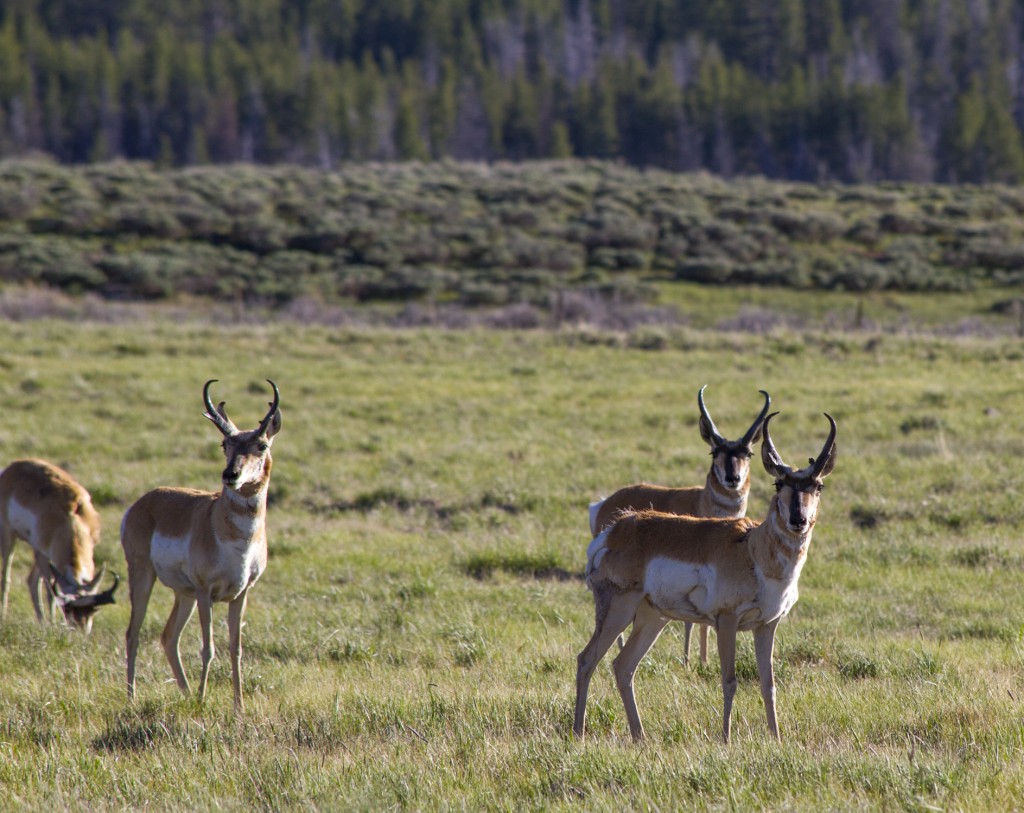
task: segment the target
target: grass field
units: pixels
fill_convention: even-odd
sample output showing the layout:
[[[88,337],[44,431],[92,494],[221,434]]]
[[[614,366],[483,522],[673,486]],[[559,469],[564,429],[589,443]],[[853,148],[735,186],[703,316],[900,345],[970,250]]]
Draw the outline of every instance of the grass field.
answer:
[[[534,332],[360,331],[281,325],[224,328],[159,320],[153,327],[38,321],[0,325],[3,458],[39,456],[65,466],[94,494],[105,523],[98,559],[125,575],[117,530],[123,510],[157,484],[216,488],[222,465],[217,431],[201,417],[201,384],[214,377],[236,423],[250,427],[265,413],[268,377],[280,385],[284,426],[274,445],[268,570],[250,596],[243,655],[246,714],[232,715],[224,606],[215,609],[216,660],[205,706],[179,695],[157,640],[171,603],[169,590],[157,587],[143,632],[137,703],[128,704],[123,683],[127,595],[99,614],[91,637],[35,624],[24,583],[30,557],[19,547],[9,614],[0,628],[0,792],[5,809],[301,809],[686,810],[753,809],[1009,810],[1024,798],[1024,504],[1024,350],[1018,340],[779,332],[757,335],[665,329],[656,343],[585,330]],[[634,747],[606,661],[592,682],[587,742],[569,739],[576,656],[593,630],[592,601],[582,581],[588,501],[636,479],[685,485],[702,481],[710,461],[697,429],[696,391],[704,383],[710,413],[727,436],[745,429],[761,405],[760,387],[774,397],[773,439],[787,462],[798,464],[821,449],[829,411],[839,423],[837,467],[829,479],[797,606],[779,631],[775,653],[782,746],[768,739],[749,636],[742,636],[732,745],[719,743],[721,700],[718,665],[682,667],[681,628],[670,627],[637,673],[637,695],[649,742]],[[755,460],[750,514],[763,516],[772,483]],[[193,620],[182,639],[186,671],[198,679],[198,626]]]

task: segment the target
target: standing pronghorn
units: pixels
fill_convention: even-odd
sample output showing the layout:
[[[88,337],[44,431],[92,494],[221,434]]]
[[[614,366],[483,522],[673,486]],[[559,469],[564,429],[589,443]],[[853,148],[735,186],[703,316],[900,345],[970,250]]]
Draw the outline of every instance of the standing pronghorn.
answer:
[[[826,413],[831,429],[821,452],[806,468],[794,470],[784,464],[769,436],[769,415],[763,426],[762,460],[777,488],[763,523],[748,519],[701,519],[647,511],[628,514],[593,539],[588,549],[587,582],[593,593],[596,612],[595,633],[578,657],[577,688],[573,733],[583,738],[588,687],[595,667],[618,635],[632,622],[631,635],[612,665],[634,741],[645,737],[633,693],[634,670],[670,620],[685,620],[716,625],[724,698],[723,737],[729,741],[731,709],[736,688],[735,647],[737,630],[751,630],[769,729],[778,740],[772,658],[776,626],[798,599],[798,579],[807,555],[824,479],[834,469],[836,422]]]
[[[93,555],[100,536],[100,518],[93,506],[89,493],[64,470],[43,460],[23,459],[11,462],[0,475],[0,554],[2,561],[0,580],[0,613],[6,614],[14,541],[19,538],[27,542],[34,552],[34,561],[27,582],[35,613],[40,622],[44,620],[39,587],[44,589],[51,620],[58,605],[68,623],[86,632],[91,631],[93,616],[100,606],[114,603],[117,577],[111,589],[98,593],[104,570],[96,572]]]
[[[712,463],[704,485],[700,487],[671,488],[657,485],[641,484],[624,487],[607,498],[590,505],[590,529],[593,536],[612,523],[623,511],[652,510],[679,515],[700,517],[739,518],[745,516],[750,486],[749,474],[754,445],[761,439],[761,428],[770,407],[771,399],[767,392],[759,390],[766,400],[762,410],[745,434],[739,440],[729,441],[720,434],[706,408],[703,397],[705,385],[698,391],[698,404],[701,416],[699,423],[701,437],[711,448]],[[708,627],[702,623],[699,627],[700,658],[702,665],[707,663]],[[692,623],[686,622],[684,634],[684,662],[688,664]]]
[[[178,646],[181,632],[198,604],[202,636],[202,666],[198,694],[203,699],[213,653],[211,603],[229,601],[228,622],[235,709],[243,709],[240,667],[242,622],[248,590],[259,578],[267,563],[266,518],[267,496],[272,464],[270,447],[281,426],[278,387],[268,380],[275,394],[269,410],[256,430],[240,432],[228,417],[222,401],[215,409],[209,395],[210,380],[203,388],[205,415],[224,435],[222,447],[228,463],[222,474],[223,489],[218,493],[182,488],[158,488],[142,496],[126,511],[121,528],[122,544],[128,564],[131,615],[126,637],[128,694],[135,697],[135,664],[141,626],[156,577],[175,592],[174,606],[161,636],[162,645],[180,689],[187,694],[190,688],[181,663]]]

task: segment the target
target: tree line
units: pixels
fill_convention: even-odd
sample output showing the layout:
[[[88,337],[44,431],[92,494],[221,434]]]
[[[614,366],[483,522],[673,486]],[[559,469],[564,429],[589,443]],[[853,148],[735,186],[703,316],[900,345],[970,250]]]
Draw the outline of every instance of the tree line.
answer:
[[[566,0],[559,4],[534,0],[235,0],[145,2],[141,0],[7,0],[0,8],[0,158],[42,152],[67,163],[136,158],[177,166],[232,162],[291,163],[335,169],[341,162],[451,159],[481,161],[572,157],[618,159],[639,166],[799,180],[1016,182],[1024,178],[1024,11],[1015,0]]]

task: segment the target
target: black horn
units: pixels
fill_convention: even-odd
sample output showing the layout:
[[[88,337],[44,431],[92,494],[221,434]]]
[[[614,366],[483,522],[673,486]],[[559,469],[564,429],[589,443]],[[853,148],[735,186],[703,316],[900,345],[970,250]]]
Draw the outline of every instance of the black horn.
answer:
[[[269,410],[259,427],[259,434],[265,434],[267,431],[279,407],[280,397],[277,385],[272,380],[266,379],[273,389],[274,397],[274,401],[269,403]]]
[[[218,381],[214,379],[206,382],[203,389],[203,398],[206,409],[203,416],[207,418],[226,436],[236,435],[238,430],[226,415],[224,411],[224,401],[218,407],[214,407],[209,394],[209,389],[212,384]]]
[[[114,595],[119,585],[119,577],[115,573],[113,577],[114,581],[110,588],[102,593],[96,595],[94,606],[99,606],[116,603]]]
[[[762,448],[762,461],[764,466],[769,473],[776,477],[781,476],[790,470],[784,463],[781,457],[777,451],[770,436],[769,425],[771,418],[780,413],[776,412],[766,416],[762,426],[763,439]]]
[[[821,452],[816,460],[812,461],[811,474],[815,478],[829,474],[834,465],[835,451],[835,443],[837,428],[835,420],[827,413],[823,413],[830,423],[830,431]]]
[[[81,596],[73,598],[63,603],[67,609],[82,610],[116,603],[114,595],[119,584],[119,577],[114,573],[114,580],[112,586],[107,590],[101,593]]]
[[[754,442],[760,429],[766,418],[771,402],[769,394],[763,390],[758,390],[765,397],[765,402],[762,410],[757,418],[743,437],[740,442],[745,445],[749,446]]]
[[[706,408],[703,397],[703,393],[707,386],[706,384],[700,388],[698,395],[698,403],[701,415],[701,420],[703,432],[705,439],[710,441],[713,446],[719,446],[725,443],[725,439],[718,431]]]

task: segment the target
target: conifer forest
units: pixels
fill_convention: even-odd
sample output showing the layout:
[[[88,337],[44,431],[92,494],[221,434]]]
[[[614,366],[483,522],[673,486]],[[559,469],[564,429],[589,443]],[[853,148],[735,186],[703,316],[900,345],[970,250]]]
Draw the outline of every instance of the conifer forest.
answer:
[[[1013,0],[574,0],[554,3],[537,0],[166,0],[6,0],[0,7],[0,158],[43,152],[64,163],[142,159],[169,166],[232,162],[281,163],[335,169],[341,162],[444,159],[482,161],[577,157],[615,159],[636,166],[807,181],[1017,182],[1024,178],[1024,7]]]

